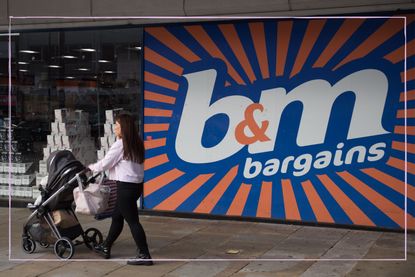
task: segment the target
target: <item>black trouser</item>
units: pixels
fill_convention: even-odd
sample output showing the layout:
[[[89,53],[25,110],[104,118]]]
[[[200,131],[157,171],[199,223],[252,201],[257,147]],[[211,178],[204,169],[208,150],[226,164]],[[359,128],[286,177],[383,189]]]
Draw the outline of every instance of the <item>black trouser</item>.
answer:
[[[145,233],[143,228],[139,221],[139,218],[137,206],[137,200],[142,195],[143,189],[143,183],[140,184],[117,181],[117,199],[109,232],[105,242],[106,246],[111,246],[122,232],[124,224],[124,219],[127,221],[138,250],[143,253],[149,254]]]

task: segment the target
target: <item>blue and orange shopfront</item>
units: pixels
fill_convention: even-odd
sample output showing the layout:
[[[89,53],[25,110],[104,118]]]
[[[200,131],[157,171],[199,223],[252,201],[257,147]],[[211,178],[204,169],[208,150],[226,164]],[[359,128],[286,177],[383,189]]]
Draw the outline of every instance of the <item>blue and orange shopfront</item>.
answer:
[[[414,145],[415,127],[415,17],[398,17],[299,18],[263,18],[218,22],[177,24],[144,27],[144,136],[146,151],[144,205],[146,209],[171,212],[264,219],[286,222],[314,223],[392,229],[415,229],[415,149]]]

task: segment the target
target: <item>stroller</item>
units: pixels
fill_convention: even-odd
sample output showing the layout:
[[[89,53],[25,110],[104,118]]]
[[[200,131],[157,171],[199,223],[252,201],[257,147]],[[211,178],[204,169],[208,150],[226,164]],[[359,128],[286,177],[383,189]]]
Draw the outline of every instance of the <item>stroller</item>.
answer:
[[[95,245],[102,243],[103,239],[102,233],[97,228],[90,228],[84,231],[81,226],[73,210],[73,189],[80,185],[85,187],[94,182],[98,175],[94,176],[87,176],[89,172],[74,156],[70,151],[64,150],[53,152],[50,156],[47,161],[48,180],[45,188],[40,187],[41,195],[41,202],[37,205],[29,204],[28,207],[32,212],[23,228],[22,245],[24,252],[31,254],[35,251],[37,241],[41,247],[46,248],[53,244],[54,252],[60,259],[71,259],[75,251],[74,246],[85,243],[88,248],[92,250]],[[80,236],[82,237],[82,241],[72,241]]]

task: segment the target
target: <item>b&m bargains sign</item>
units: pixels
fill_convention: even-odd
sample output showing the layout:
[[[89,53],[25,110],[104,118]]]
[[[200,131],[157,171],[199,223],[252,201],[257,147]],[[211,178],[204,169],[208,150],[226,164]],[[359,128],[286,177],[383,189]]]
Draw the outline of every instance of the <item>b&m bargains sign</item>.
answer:
[[[272,20],[193,24],[145,28],[144,136],[146,147],[144,206],[158,210],[250,217],[270,218],[278,220],[328,223],[404,229],[405,225],[405,173],[407,169],[408,228],[415,229],[414,147],[412,143],[415,123],[414,51],[407,51],[407,79],[405,95],[405,41],[413,47],[415,39],[413,18],[408,17],[405,24],[404,18],[357,18]],[[405,132],[409,143],[405,145]]]
[[[212,95],[217,74],[214,69],[184,75],[188,82],[188,89],[184,104],[175,142],[175,150],[179,158],[186,162],[194,164],[207,164],[226,160],[246,148],[244,156],[245,161],[241,171],[244,178],[251,179],[258,176],[267,177],[277,175],[304,176],[312,169],[324,169],[331,166],[338,166],[379,161],[384,157],[387,139],[380,136],[389,133],[382,126],[382,117],[386,101],[388,84],[386,76],[380,70],[361,70],[346,76],[333,86],[326,80],[318,79],[305,82],[288,92],[282,87],[271,88],[260,91],[257,103],[245,95],[224,96],[212,103]],[[350,120],[343,122],[342,127],[348,131],[344,141],[360,138],[378,136],[377,143],[368,146],[362,145],[354,146],[343,154],[344,142],[339,142],[335,148],[331,147],[316,154],[303,153],[307,146],[324,145],[327,134],[330,116],[335,100],[351,91],[353,92],[354,104]],[[280,129],[282,114],[290,104],[298,101],[302,107],[297,110],[301,114],[299,122],[290,122],[297,127],[286,127],[287,132],[295,131],[290,148],[298,147],[302,154],[298,156],[289,154],[296,151],[277,151],[288,146],[277,139],[277,134]],[[223,134],[215,145],[207,147],[203,145],[204,132],[209,119],[224,114],[222,123],[226,122]],[[375,82],[371,86],[366,80]],[[372,95],[379,95],[374,100]],[[286,152],[288,156],[279,154]],[[214,125],[221,124],[219,120]],[[262,153],[261,158],[255,158]],[[264,160],[267,155],[270,159]]]

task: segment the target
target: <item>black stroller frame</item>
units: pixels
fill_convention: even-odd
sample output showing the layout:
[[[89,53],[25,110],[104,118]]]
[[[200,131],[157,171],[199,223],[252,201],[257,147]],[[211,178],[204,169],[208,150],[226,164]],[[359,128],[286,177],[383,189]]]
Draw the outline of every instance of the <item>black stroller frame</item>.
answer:
[[[28,207],[32,212],[28,218],[23,228],[22,245],[23,251],[29,254],[34,253],[37,241],[41,247],[46,248],[50,246],[50,239],[45,238],[47,230],[53,235],[54,245],[54,253],[61,259],[70,259],[74,254],[76,245],[85,244],[91,251],[95,245],[102,243],[103,239],[102,233],[97,228],[89,228],[84,231],[78,220],[72,207],[73,201],[73,197],[72,192],[75,187],[80,186],[86,187],[90,183],[94,182],[99,174],[88,178],[86,175],[87,171],[83,165],[75,159],[70,151],[65,150],[55,152],[51,159],[48,159],[48,166],[54,162],[54,158],[58,155],[68,155],[72,156],[73,160],[63,167],[48,186],[49,188],[44,189],[40,187],[42,198],[41,204],[37,206],[29,203]],[[57,210],[64,210],[74,218],[78,224],[66,229],[58,228],[51,214]],[[57,202],[60,195],[65,192],[68,193],[66,201],[62,203]],[[68,178],[70,179],[54,192],[50,194],[57,185]],[[45,222],[50,230],[41,229],[40,225]],[[40,229],[37,235],[32,229],[37,224]],[[82,235],[82,240],[71,241]],[[74,174],[75,170],[79,172]],[[47,198],[44,202],[43,198]]]

